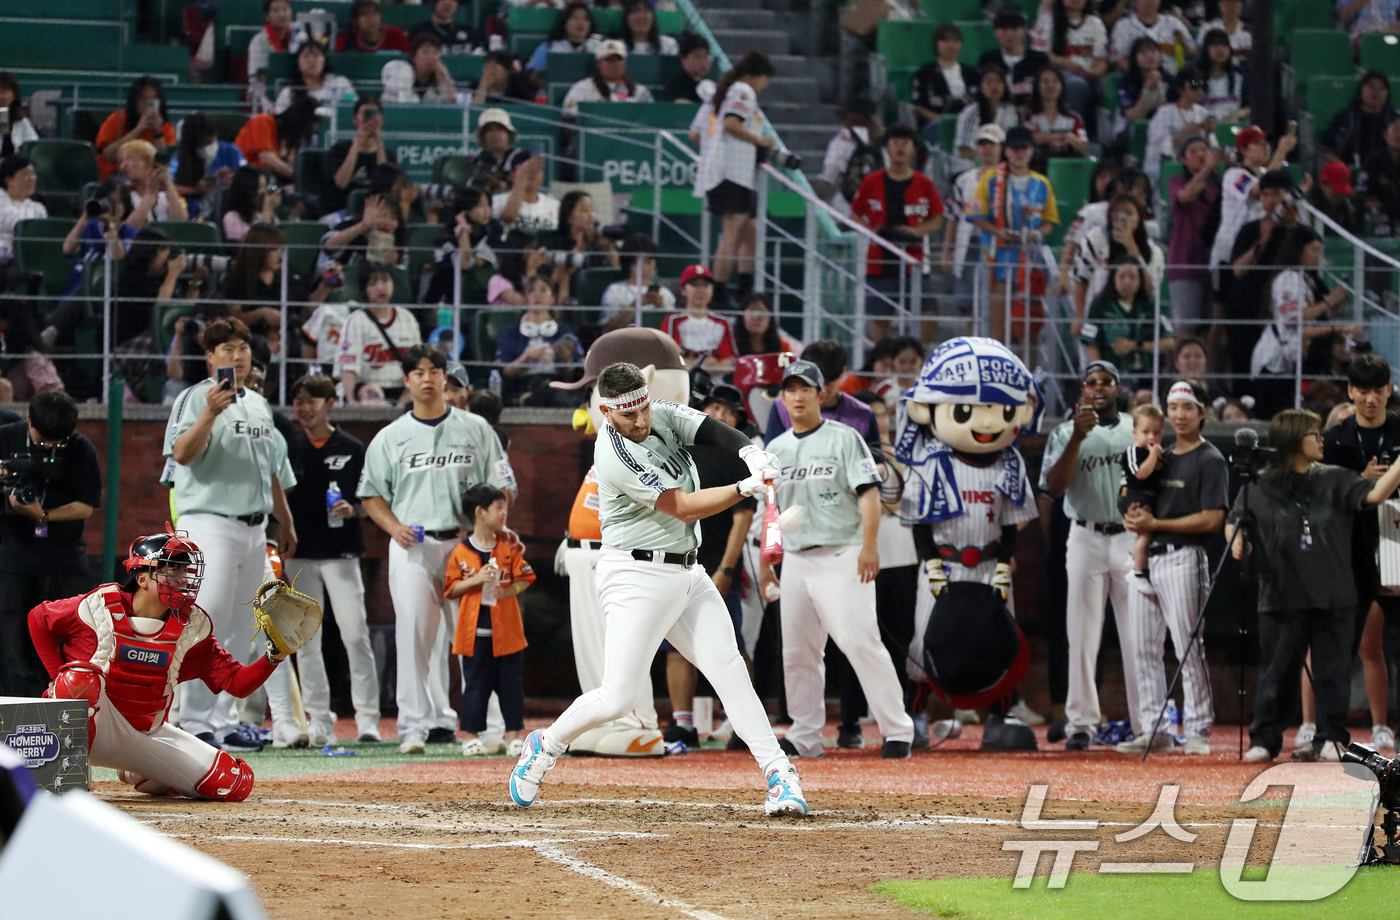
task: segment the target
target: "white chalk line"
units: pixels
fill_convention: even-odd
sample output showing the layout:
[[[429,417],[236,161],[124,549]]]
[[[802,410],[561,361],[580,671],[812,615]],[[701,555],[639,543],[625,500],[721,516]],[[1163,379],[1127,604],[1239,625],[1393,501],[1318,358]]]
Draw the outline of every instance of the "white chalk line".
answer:
[[[623,838],[657,836],[645,832],[615,831],[587,828],[572,828],[538,824],[503,825],[474,822],[446,823],[432,823],[397,820],[376,821],[356,819],[297,816],[290,820],[296,823],[324,826],[340,826],[374,828],[457,831],[489,833],[509,833],[546,832],[556,834],[578,834],[597,835],[602,834]],[[129,815],[139,818],[148,824],[157,824],[163,821],[194,821],[205,823],[220,816],[207,814],[128,811]],[[228,816],[236,821],[238,816]]]
[[[242,842],[271,842],[337,846],[395,848],[421,850],[474,850],[516,847],[532,848],[544,845],[611,840],[616,838],[609,834],[594,837],[527,840],[471,844],[440,844],[387,841],[373,841],[300,837],[285,837],[241,835],[172,834],[171,837]],[[663,835],[640,835],[658,837]]]
[[[653,889],[609,872],[569,854],[548,843],[542,843],[533,848],[539,855],[552,862],[593,880],[646,899],[660,906],[676,911],[695,920],[728,920],[722,915],[701,909],[681,900],[664,895]]]

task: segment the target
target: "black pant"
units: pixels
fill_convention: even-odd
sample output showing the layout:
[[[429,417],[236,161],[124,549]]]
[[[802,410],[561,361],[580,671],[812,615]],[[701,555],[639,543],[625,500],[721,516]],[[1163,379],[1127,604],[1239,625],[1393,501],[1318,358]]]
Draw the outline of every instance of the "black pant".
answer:
[[[95,581],[85,564],[80,568],[61,568],[40,574],[0,572],[0,696],[39,697],[49,684],[49,677],[34,648],[28,625],[28,615],[30,610],[47,600],[61,599],[83,594],[95,587]]]
[[[1335,610],[1309,609],[1282,613],[1260,612],[1259,633],[1261,656],[1255,715],[1250,728],[1251,745],[1264,747],[1275,757],[1282,748],[1283,733],[1299,693],[1300,672],[1309,648],[1312,652],[1311,669],[1317,708],[1317,742],[1337,741],[1345,745],[1351,740],[1345,724],[1349,702],[1351,647],[1354,612],[1349,608]]]
[[[1068,684],[1067,587],[1066,552],[1071,523],[1063,512],[1063,498],[1055,500],[1052,505],[1048,543],[1043,546],[1043,559],[1037,573],[1037,588],[1035,601],[1036,617],[1041,634],[1047,644],[1047,658],[1049,693],[1051,705],[1063,706],[1066,700]],[[1105,617],[1105,625],[1109,628],[1114,621],[1112,617]]]
[[[914,615],[920,566],[915,565],[881,569],[876,578],[876,613],[882,641],[891,656],[904,698],[909,699],[908,687],[907,660],[914,630]],[[849,661],[837,650],[832,658],[832,666],[837,668],[840,697],[841,725],[855,726],[866,711],[867,705],[864,693]]]
[[[519,731],[523,729],[524,698],[523,675],[523,651],[495,657],[491,636],[477,636],[473,656],[461,656],[462,689],[459,719],[461,729],[478,735],[486,730],[488,700],[492,692],[497,692],[507,731]]]

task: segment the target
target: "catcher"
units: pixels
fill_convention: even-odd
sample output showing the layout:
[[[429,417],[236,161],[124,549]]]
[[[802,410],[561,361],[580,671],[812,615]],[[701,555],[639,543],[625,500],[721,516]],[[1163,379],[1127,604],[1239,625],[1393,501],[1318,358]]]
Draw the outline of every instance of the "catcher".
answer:
[[[268,635],[267,654],[249,666],[238,663],[213,637],[208,614],[194,603],[204,573],[204,553],[182,533],[167,525],[167,532],[138,538],[130,547],[125,584],[104,584],[86,595],[43,603],[29,613],[30,632],[38,653],[53,680],[45,697],[89,701],[89,762],[117,769],[122,781],[149,795],[176,793],[187,797],[236,802],[248,798],[255,779],[249,764],[165,722],[179,682],[201,678],[211,690],[244,697],[263,684],[279,662],[298,648],[320,626],[320,604],[276,581],[263,585],[255,602],[257,619]]]

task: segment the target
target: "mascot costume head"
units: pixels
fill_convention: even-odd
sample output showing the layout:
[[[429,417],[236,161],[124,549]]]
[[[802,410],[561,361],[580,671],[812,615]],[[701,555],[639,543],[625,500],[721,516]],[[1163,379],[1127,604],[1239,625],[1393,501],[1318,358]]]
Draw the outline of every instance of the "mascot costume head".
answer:
[[[1033,730],[1005,714],[1008,699],[1023,677],[1028,663],[1028,646],[1005,602],[1010,591],[1010,565],[1018,527],[1037,515],[1024,460],[1014,444],[1023,431],[1038,432],[1044,402],[1039,387],[1021,360],[1002,343],[989,338],[963,337],[946,342],[929,356],[916,382],[901,398],[897,415],[895,457],[906,469],[900,514],[915,527],[916,542],[929,574],[931,594],[922,596],[910,658],[910,672],[938,696],[961,710],[993,706],[983,737],[983,749],[1035,749]]]
[[[556,558],[556,573],[569,575],[571,624],[576,665],[581,688],[585,693],[601,685],[605,623],[593,576],[600,536],[596,478],[591,468],[576,498],[570,518],[570,534]],[[606,366],[623,360],[642,368],[652,399],[672,400],[685,406],[690,400],[690,376],[676,342],[656,329],[629,327],[600,335],[586,354],[582,379],[573,383],[551,383],[555,388],[573,390],[591,387],[589,402],[575,411],[573,427],[594,435],[605,423],[597,388],[592,385]],[[569,747],[573,753],[617,757],[656,757],[667,753],[648,683],[630,715],[597,727],[578,737]]]

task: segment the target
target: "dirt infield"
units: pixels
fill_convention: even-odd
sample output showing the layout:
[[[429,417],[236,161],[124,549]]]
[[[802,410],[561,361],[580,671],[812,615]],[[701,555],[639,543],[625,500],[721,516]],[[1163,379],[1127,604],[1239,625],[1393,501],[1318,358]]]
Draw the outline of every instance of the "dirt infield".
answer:
[[[807,820],[767,820],[762,813],[762,782],[749,755],[709,750],[650,762],[565,758],[549,776],[537,805],[527,811],[510,805],[504,783],[512,762],[503,758],[347,770],[260,781],[250,801],[234,805],[147,798],[114,783],[98,783],[97,793],[129,814],[247,873],[272,917],[508,918],[531,917],[645,918],[684,917],[721,920],[791,915],[820,918],[920,916],[870,891],[871,884],[892,879],[1014,875],[1019,854],[1001,848],[1006,839],[1047,838],[1097,840],[1097,850],[1076,856],[1074,871],[1092,871],[1101,861],[1192,862],[1200,869],[1217,865],[1232,817],[1259,818],[1251,862],[1266,863],[1283,813],[1278,807],[1232,804],[1260,767],[1237,764],[1225,753],[1198,759],[1166,754],[1142,765],[1106,750],[1077,755],[1054,752],[994,757],[959,749],[922,753],[909,761],[882,761],[874,745],[799,764],[813,814]],[[1188,846],[1159,829],[1122,845],[1113,838],[1149,819],[1163,782],[1181,782],[1177,821],[1198,838]],[[1017,826],[1030,783],[1051,784],[1042,819],[1099,819],[1096,830],[1032,834]],[[1049,873],[1051,857],[1043,856],[1038,876]],[[1074,795],[1106,788],[1115,795]]]

